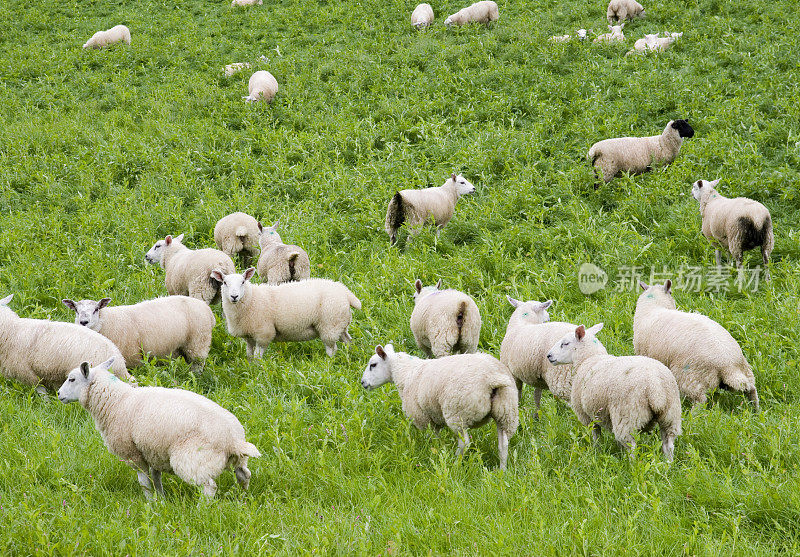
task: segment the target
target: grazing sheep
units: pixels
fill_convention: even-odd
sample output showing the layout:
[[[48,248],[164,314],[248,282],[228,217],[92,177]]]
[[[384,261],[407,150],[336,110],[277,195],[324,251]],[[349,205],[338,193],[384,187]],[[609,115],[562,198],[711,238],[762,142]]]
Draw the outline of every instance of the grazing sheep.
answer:
[[[499,20],[499,12],[497,3],[491,0],[482,0],[462,9],[446,18],[445,23],[446,26],[454,25],[461,26],[471,23],[482,23],[486,24]]]
[[[361,380],[362,387],[370,391],[390,381],[395,384],[402,402],[403,411],[420,431],[431,425],[437,433],[445,426],[459,436],[458,455],[462,454],[470,442],[468,429],[480,427],[493,418],[497,428],[500,469],[506,468],[509,441],[518,428],[518,394],[513,380],[505,366],[492,356],[485,354],[470,354],[450,356],[433,360],[423,360],[401,352],[395,352],[390,343],[385,348],[379,345],[370,360]]]
[[[627,19],[643,18],[646,16],[644,7],[634,0],[610,0],[607,10],[607,19],[609,24],[626,20]]]
[[[500,361],[508,367],[520,390],[523,384],[534,385],[535,414],[538,418],[542,389],[549,389],[556,398],[569,402],[571,390],[572,366],[554,367],[547,358],[547,353],[551,346],[569,332],[575,330],[576,325],[563,322],[550,322],[547,310],[554,301],[550,300],[543,302],[533,301],[523,302],[507,296],[508,301],[515,309],[509,321],[506,333],[501,345]]]
[[[246,339],[248,357],[261,357],[270,342],[298,342],[320,338],[324,344],[328,355],[333,356],[337,349],[337,341],[351,342],[348,327],[352,318],[350,308],[361,309],[361,302],[344,284],[324,279],[310,279],[278,285],[250,284],[250,280],[256,271],[251,267],[242,274],[226,274],[216,269],[210,275],[222,285],[222,304],[229,334]]]
[[[405,189],[396,193],[389,203],[385,221],[385,229],[390,238],[392,244],[396,243],[398,231],[404,222],[407,222],[412,236],[417,234],[427,221],[432,221],[437,228],[437,237],[441,230],[452,218],[456,203],[460,196],[475,193],[475,187],[462,176],[454,173],[442,186],[427,188],[420,190]]]
[[[431,25],[434,20],[434,13],[430,4],[426,3],[420,3],[413,11],[411,17],[411,24],[417,29],[421,29]]]
[[[259,239],[261,225],[254,217],[242,212],[235,212],[220,219],[216,224],[214,230],[214,239],[218,248],[233,259],[235,254],[240,254],[243,266],[249,266],[251,259],[258,253]]]
[[[260,231],[259,240],[261,252],[257,265],[258,274],[262,280],[273,285],[310,278],[310,262],[308,254],[300,246],[284,244],[277,230],[280,222],[276,222],[273,226],[267,227],[259,226]]]
[[[241,71],[248,69],[252,66],[246,62],[241,62],[239,63],[235,63],[224,66],[223,71],[224,75],[228,77],[232,76]]]
[[[668,368],[654,359],[642,356],[624,356],[620,357],[609,355],[604,347],[595,336],[602,327],[602,322],[586,330],[582,324],[553,345],[548,354],[548,358],[553,365],[573,364],[574,368],[570,404],[582,424],[587,425],[593,424],[593,434],[596,441],[603,427],[612,431],[619,445],[624,449],[634,449],[636,444],[632,432],[647,431],[658,423],[662,441],[662,450],[667,460],[672,461],[675,437],[681,434],[681,409],[680,394],[675,379]]]
[[[647,285],[641,281],[640,285],[644,292],[638,297],[633,324],[633,340],[635,352],[658,360],[671,369],[681,393],[695,405],[704,404],[707,398],[706,393],[720,387],[745,393],[752,402],[755,411],[759,411],[759,401],[752,369],[745,358],[739,345],[726,329],[706,316],[677,310],[671,291],[671,281],[667,280],[664,285]]]
[[[90,48],[95,49],[99,49],[107,47],[120,42],[131,45],[131,34],[129,28],[124,25],[116,25],[110,29],[96,32],[83,46],[84,49]]]
[[[625,171],[635,174],[646,172],[655,164],[669,164],[674,161],[677,156],[684,138],[690,138],[694,136],[694,130],[686,120],[671,120],[660,135],[645,137],[624,137],[603,140],[592,145],[587,155],[587,159],[600,173],[604,182],[608,183],[621,172]]]
[[[625,24],[623,22],[622,24],[613,26],[609,24],[608,28],[610,32],[598,36],[594,39],[594,43],[598,43],[605,42],[609,43],[612,42],[623,42],[624,38],[623,29]]]
[[[39,385],[37,391],[55,390],[63,383],[68,373],[84,360],[99,363],[111,357],[116,358],[113,371],[120,379],[130,379],[124,360],[119,350],[110,340],[92,330],[74,324],[35,319],[21,318],[7,306],[14,295],[10,295],[0,300],[0,374],[28,386]]]
[[[549,41],[556,42],[567,42],[571,41],[573,37],[568,34],[564,35],[550,37]],[[575,38],[579,40],[586,40],[588,37],[588,33],[592,31],[590,29],[587,33],[587,29],[577,29]]]
[[[430,356],[439,357],[449,355],[456,351],[467,353],[477,352],[482,322],[478,307],[470,296],[454,289],[441,290],[441,279],[436,285],[423,287],[421,280],[416,280],[414,298],[415,306],[410,319],[410,325],[418,347]]]
[[[223,252],[218,250],[209,248],[197,250],[191,250],[182,244],[183,234],[174,238],[169,235],[155,243],[145,256],[146,261],[151,264],[159,264],[165,271],[165,286],[170,295],[186,295],[200,299],[209,304],[216,303],[219,299],[219,284],[210,278],[211,270],[218,269],[224,272],[234,272],[235,268],[232,259]]]
[[[183,296],[168,296],[125,306],[107,307],[111,298],[104,298],[98,301],[88,300],[75,301],[68,299],[61,300],[69,308],[76,312],[75,323],[97,332],[109,339],[119,348],[128,367],[142,366],[142,353],[148,353],[155,357],[164,358],[180,354],[196,369],[201,369],[209,352],[216,319],[210,307],[199,299]]]
[[[264,0],[232,0],[231,7],[240,6],[238,7],[243,7],[255,5],[262,5]]]
[[[770,278],[768,266],[771,252],[774,246],[774,239],[771,215],[768,209],[759,202],[744,197],[727,198],[718,193],[716,189],[720,179],[712,181],[698,180],[692,186],[692,196],[699,201],[703,235],[717,246],[715,253],[717,266],[722,266],[722,256],[720,246],[726,249],[733,257],[738,268],[742,269],[743,252],[759,247],[761,250],[766,280]]]
[[[265,70],[260,70],[253,73],[249,81],[248,87],[249,95],[242,98],[248,102],[264,101],[271,102],[274,98],[278,91],[278,83],[274,76],[269,72]]]
[[[215,480],[229,465],[233,467],[237,481],[246,490],[252,475],[247,467],[248,458],[260,457],[259,449],[246,441],[243,426],[233,414],[205,397],[187,390],[156,387],[134,387],[119,380],[107,371],[113,362],[113,358],[92,369],[86,361],[70,372],[58,391],[59,400],[66,404],[77,401],[91,414],[108,450],[137,471],[138,480],[147,498],[152,500],[152,489],[163,495],[161,472],[172,472],[185,481],[201,487],[205,496],[213,497],[218,489]]]

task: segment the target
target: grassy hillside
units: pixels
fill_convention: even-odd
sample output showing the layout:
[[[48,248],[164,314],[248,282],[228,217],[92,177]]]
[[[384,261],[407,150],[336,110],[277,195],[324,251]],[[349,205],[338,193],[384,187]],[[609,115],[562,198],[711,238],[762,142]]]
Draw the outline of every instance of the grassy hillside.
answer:
[[[213,504],[173,476],[165,476],[166,499],[148,505],[132,470],[108,453],[85,410],[0,378],[0,554],[239,554],[303,552],[389,554],[764,554],[800,552],[800,417],[797,340],[800,123],[797,10],[793,1],[648,1],[648,18],[626,26],[626,45],[550,44],[546,38],[584,27],[605,30],[604,0],[500,2],[501,21],[492,28],[443,29],[442,20],[462,3],[434,4],[437,25],[422,34],[410,30],[411,2],[284,0],[249,9],[230,9],[227,2],[6,0],[0,7],[0,251],[0,297],[13,293],[12,308],[24,317],[73,320],[60,298],[110,298],[118,305],[165,294],[162,270],[144,264],[143,255],[158,238],[183,232],[190,247],[213,247],[212,228],[220,217],[237,210],[285,223],[284,238],[308,249],[315,275],[343,281],[364,301],[350,329],[355,341],[330,360],[319,342],[270,346],[262,362],[247,362],[243,342],[227,336],[221,311],[206,372],[195,378],[184,362],[151,362],[137,374],[142,385],[180,386],[205,395],[235,413],[264,457],[252,461],[251,491],[243,493],[228,472]],[[754,368],[764,413],[753,416],[741,395],[720,393],[704,408],[686,411],[673,465],[662,461],[657,434],[641,435],[634,460],[625,459],[607,432],[597,446],[566,405],[545,394],[541,420],[532,419],[533,392],[523,391],[520,430],[511,442],[508,472],[498,472],[494,427],[477,430],[464,460],[454,457],[455,437],[416,431],[404,416],[394,387],[364,393],[358,380],[377,342],[418,353],[408,326],[414,278],[462,289],[475,297],[484,318],[481,348],[497,356],[511,309],[504,296],[556,301],[551,318],[589,324],[605,321],[600,338],[612,354],[632,354],[632,317],[637,291],[617,287],[626,267],[665,268],[675,278],[685,266],[711,267],[714,252],[701,235],[692,181],[719,177],[722,194],[751,196],[770,207],[777,230],[772,282],[756,290],[675,291],[679,307],[708,314],[732,331]],[[673,165],[643,176],[620,178],[596,190],[584,155],[593,142],[610,136],[659,134],[668,120],[688,116],[696,130]],[[455,169],[477,185],[477,195],[459,201],[455,218],[437,241],[429,230],[406,247],[390,248],[382,226],[387,201],[397,189],[438,185]],[[221,66],[241,60],[274,73],[282,88],[272,105],[242,103],[250,72],[222,78]],[[93,32],[120,23],[131,27],[133,46],[85,53],[80,47]],[[645,32],[684,31],[674,48],[660,56],[622,56]],[[588,297],[578,290],[578,267],[588,261],[610,276],[608,287]]]

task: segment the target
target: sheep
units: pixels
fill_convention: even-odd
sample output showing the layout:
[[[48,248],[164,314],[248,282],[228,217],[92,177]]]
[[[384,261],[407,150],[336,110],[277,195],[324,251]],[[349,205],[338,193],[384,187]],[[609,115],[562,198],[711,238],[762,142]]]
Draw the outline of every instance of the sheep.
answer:
[[[361,301],[342,283],[321,279],[310,279],[278,285],[250,284],[256,269],[250,267],[242,274],[226,274],[216,269],[210,275],[222,285],[222,305],[229,334],[246,339],[248,358],[262,357],[265,349],[272,341],[287,342],[297,342],[320,338],[325,345],[326,353],[332,357],[337,351],[337,341],[348,343],[352,340],[347,330],[352,318],[350,308],[361,309]]]
[[[609,24],[622,21],[626,19],[644,18],[646,16],[644,7],[634,0],[610,0],[607,10],[607,19]]]
[[[36,319],[20,318],[8,305],[14,294],[0,300],[0,373],[7,378],[17,381],[27,386],[37,386],[37,391],[43,394],[50,390],[55,391],[64,381],[68,373],[84,360],[99,363],[111,357],[115,358],[113,373],[121,379],[130,379],[124,360],[119,350],[110,340],[96,332],[75,324]]]
[[[214,238],[217,248],[232,258],[239,253],[243,266],[249,266],[251,260],[258,252],[259,239],[261,224],[254,217],[242,212],[235,212],[220,219],[216,224],[214,230]]]
[[[151,264],[159,264],[165,271],[165,285],[169,295],[185,295],[203,300],[207,304],[216,303],[220,298],[218,283],[210,278],[210,274],[213,269],[219,269],[225,272],[234,272],[235,268],[233,262],[229,256],[221,251],[209,248],[196,250],[191,250],[182,244],[183,234],[182,234],[174,238],[169,235],[155,243],[145,256],[146,261]]]
[[[230,77],[242,71],[251,67],[250,63],[244,62],[230,64],[223,67],[223,74],[228,77]]]
[[[232,0],[231,7],[243,7],[255,5],[262,5],[264,0]]]
[[[269,227],[263,227],[259,222],[259,242],[261,249],[261,254],[257,263],[257,271],[262,280],[273,285],[310,278],[310,262],[308,254],[300,246],[284,244],[277,230],[279,222]]]
[[[388,382],[395,384],[402,402],[403,411],[420,431],[432,426],[437,433],[446,426],[460,438],[456,455],[462,455],[470,442],[468,430],[482,426],[492,418],[496,423],[498,439],[499,466],[502,471],[506,468],[509,441],[516,431],[519,422],[518,409],[518,393],[513,379],[504,365],[488,354],[473,354],[455,355],[433,360],[423,360],[401,352],[395,352],[390,343],[384,347],[378,345],[363,374],[361,384],[366,390],[372,390]]]
[[[424,287],[418,278],[414,284],[415,288],[414,299],[415,305],[410,318],[410,325],[418,347],[430,356],[439,357],[449,355],[456,351],[467,353],[477,352],[482,322],[479,310],[473,299],[465,293],[452,289],[441,290],[441,279],[433,286]]]
[[[684,138],[690,138],[694,136],[694,130],[687,120],[671,120],[660,135],[645,137],[627,137],[608,139],[597,142],[588,151],[587,158],[590,163],[600,174],[605,183],[609,182],[624,170],[633,174],[638,174],[648,171],[654,164],[669,164],[674,161],[678,154]]]
[[[434,20],[434,13],[431,5],[427,3],[420,3],[413,11],[411,17],[411,24],[417,29],[422,29],[432,24]]]
[[[699,201],[703,235],[717,246],[715,252],[717,267],[722,266],[722,255],[720,247],[725,248],[733,257],[737,267],[742,272],[743,252],[759,247],[761,251],[766,281],[770,279],[768,265],[771,252],[774,246],[774,238],[771,215],[768,209],[759,202],[744,197],[727,198],[718,193],[716,189],[720,179],[712,181],[698,180],[692,186],[692,196]]]
[[[599,35],[594,39],[593,43],[612,42],[623,42],[624,38],[623,29],[625,24],[623,22],[622,24],[613,26],[609,24],[608,29],[611,32]]]
[[[96,32],[83,46],[83,48],[99,49],[107,47],[120,42],[131,45],[131,34],[129,28],[124,25],[116,25],[110,29]]]
[[[120,350],[128,367],[137,367],[143,364],[142,353],[149,353],[153,356],[161,358],[179,354],[197,370],[201,369],[208,355],[212,339],[212,331],[217,321],[210,307],[201,300],[184,296],[168,296],[125,306],[107,307],[111,299],[73,301],[69,299],[62,300],[65,306],[76,312],[75,324],[91,329],[110,339]]]
[[[668,280],[662,285],[648,285],[640,281],[640,285],[644,292],[638,297],[633,324],[633,340],[635,353],[651,357],[663,363],[672,371],[682,395],[691,401],[695,406],[704,404],[707,400],[706,393],[720,387],[745,393],[752,402],[755,412],[759,412],[759,401],[753,372],[738,343],[724,327],[704,315],[677,310],[671,291],[672,281]]]
[[[574,370],[569,404],[583,425],[593,425],[593,437],[598,440],[602,427],[611,430],[621,448],[633,450],[636,444],[632,433],[636,431],[649,431],[657,422],[660,430],[663,452],[668,462],[673,460],[675,438],[681,434],[681,405],[679,389],[673,376],[668,368],[654,359],[643,356],[611,356],[595,336],[604,325],[600,323],[587,329],[582,324],[553,345],[546,356],[553,365],[573,364]]]
[[[215,480],[229,465],[233,466],[237,481],[244,489],[248,489],[251,473],[247,467],[248,458],[260,457],[259,449],[246,441],[243,427],[234,415],[214,402],[198,394],[186,390],[157,387],[134,387],[119,380],[107,371],[116,359],[112,358],[93,368],[86,361],[70,372],[58,391],[58,399],[65,404],[77,401],[92,415],[96,427],[109,451],[137,471],[138,481],[148,501],[153,498],[153,486],[160,496],[164,495],[161,479],[162,472],[172,472],[186,482],[201,487],[204,495],[212,499],[218,489]]]
[[[242,99],[249,103],[263,100],[269,102],[273,100],[278,91],[278,83],[274,76],[269,72],[265,70],[260,70],[253,73],[249,81],[248,88],[249,94]]]
[[[569,402],[571,387],[572,366],[555,367],[547,360],[547,352],[551,346],[569,332],[575,330],[576,325],[564,322],[551,322],[547,309],[553,304],[552,299],[544,302],[532,301],[519,301],[507,295],[508,302],[515,308],[509,321],[504,339],[501,344],[500,361],[508,367],[521,392],[523,383],[534,386],[535,413],[533,417],[538,417],[543,389],[548,389],[559,399]]]
[[[553,36],[548,39],[552,42],[568,42],[575,38],[579,40],[586,40],[588,37],[588,33],[592,31],[590,29],[587,33],[587,29],[578,29],[576,32],[576,36],[574,37],[568,34],[565,35]]]
[[[499,20],[499,12],[497,3],[491,0],[482,0],[462,9],[446,18],[444,25],[449,26],[453,25],[462,26],[471,23],[482,23],[487,24]]]
[[[456,203],[460,196],[475,193],[475,187],[462,176],[454,173],[442,186],[427,188],[420,190],[407,189],[396,192],[389,203],[385,221],[385,230],[390,237],[391,244],[396,243],[398,230],[406,220],[413,236],[417,234],[427,221],[432,221],[437,228],[437,238],[442,228],[452,219]]]
[[[666,50],[679,38],[684,34],[681,32],[679,33],[668,33],[666,37],[661,37],[657,34],[646,34],[643,39],[639,39],[634,43],[634,47],[628,54],[642,53],[650,51],[662,52]]]

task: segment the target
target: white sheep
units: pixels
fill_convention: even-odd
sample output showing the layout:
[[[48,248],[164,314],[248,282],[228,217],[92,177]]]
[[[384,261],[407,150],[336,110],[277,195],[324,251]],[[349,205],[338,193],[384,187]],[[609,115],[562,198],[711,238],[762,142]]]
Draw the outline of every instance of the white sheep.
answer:
[[[650,170],[655,164],[669,164],[674,161],[678,154],[684,138],[690,138],[694,136],[694,130],[686,120],[671,120],[660,135],[644,137],[627,137],[608,139],[597,142],[589,150],[587,156],[588,161],[598,170],[603,180],[607,183],[620,173],[624,171],[637,174]]]
[[[170,296],[145,301],[132,305],[107,307],[111,299],[73,301],[67,298],[61,301],[76,313],[75,323],[97,332],[109,339],[119,348],[128,367],[135,367],[143,365],[142,352],[158,358],[165,358],[180,355],[197,370],[202,368],[209,351],[216,319],[210,307],[201,300],[185,296]]]
[[[77,401],[91,414],[108,450],[137,471],[138,481],[148,499],[152,499],[152,489],[163,495],[161,472],[173,472],[184,481],[202,487],[204,496],[213,497],[218,489],[215,480],[229,465],[233,467],[237,481],[244,489],[248,488],[251,473],[247,467],[248,458],[260,457],[258,448],[246,441],[243,426],[233,414],[205,397],[187,390],[156,387],[134,387],[119,380],[107,371],[113,362],[113,358],[92,369],[86,361],[70,372],[58,391],[59,400],[66,404]]]
[[[577,39],[582,41],[588,39],[588,33],[592,31],[590,29],[587,33],[587,29],[578,29],[574,38],[569,34],[556,36],[552,36],[549,40],[553,42],[568,42],[575,38]]]
[[[675,437],[681,434],[681,405],[679,389],[669,369],[654,359],[642,356],[611,356],[595,336],[602,327],[601,323],[587,329],[581,325],[554,344],[548,353],[548,358],[553,365],[573,364],[574,368],[570,400],[571,407],[583,425],[593,424],[593,435],[597,440],[603,427],[612,431],[619,445],[624,449],[634,450],[636,443],[632,434],[637,431],[647,431],[658,423],[662,441],[662,450],[667,460],[673,459]]]
[[[261,227],[260,222],[250,215],[242,212],[235,212],[222,218],[216,223],[213,234],[216,245],[223,252],[232,258],[239,253],[243,266],[249,266],[251,259],[258,253],[259,239]]]
[[[607,10],[607,19],[609,24],[627,19],[643,18],[646,16],[644,7],[634,0],[610,0]]]
[[[412,26],[418,29],[424,28],[432,24],[434,20],[434,13],[431,5],[427,3],[420,3],[413,11],[411,17]]]
[[[262,280],[273,285],[310,278],[310,262],[308,254],[300,247],[296,245],[284,244],[278,231],[279,221],[269,227],[264,227],[260,225],[259,243],[262,251],[257,264],[257,271]]]
[[[692,196],[699,201],[703,235],[717,246],[715,253],[717,267],[722,265],[721,247],[727,250],[733,257],[738,268],[742,269],[743,252],[759,247],[766,270],[765,278],[769,281],[769,258],[774,246],[774,236],[771,216],[769,210],[762,204],[752,199],[740,197],[731,199],[723,196],[717,192],[716,187],[720,183],[719,179],[712,181],[698,180],[692,186]]]
[[[407,189],[397,192],[392,198],[388,206],[385,222],[385,229],[393,245],[397,241],[398,232],[403,223],[407,221],[411,235],[416,235],[427,221],[432,221],[437,228],[437,237],[441,230],[452,218],[456,203],[460,196],[475,193],[475,187],[462,176],[454,173],[442,186],[427,188],[419,190]]]
[[[28,386],[40,385],[36,388],[40,392],[57,389],[64,381],[68,373],[84,360],[99,363],[111,357],[116,358],[113,372],[121,379],[130,379],[121,352],[110,340],[96,332],[74,324],[36,319],[21,318],[7,306],[14,295],[10,295],[0,300],[0,374]]]
[[[255,5],[262,5],[264,0],[232,0],[231,7],[236,7],[234,6],[243,7]]]
[[[437,433],[446,426],[460,438],[457,454],[461,455],[470,443],[468,429],[480,427],[493,418],[497,428],[500,469],[506,468],[509,441],[516,431],[519,422],[518,409],[518,394],[513,379],[505,366],[492,356],[485,354],[469,354],[450,356],[432,360],[423,360],[401,352],[395,352],[391,344],[376,347],[376,354],[371,357],[362,377],[361,384],[366,390],[372,390],[388,382],[395,384],[402,402],[403,411],[421,431],[431,425]]]
[[[222,285],[222,305],[229,333],[246,340],[248,357],[261,357],[270,342],[298,342],[320,338],[324,344],[328,355],[333,356],[337,349],[337,341],[351,342],[348,327],[352,318],[350,308],[361,309],[361,302],[344,284],[324,279],[310,279],[278,285],[250,284],[256,269],[251,267],[242,274],[226,274],[215,269],[210,275]]]
[[[439,357],[449,355],[456,351],[467,353],[477,352],[482,322],[479,310],[473,299],[466,294],[454,289],[441,290],[441,279],[436,285],[423,287],[421,280],[415,280],[414,305],[410,320],[410,326],[418,347],[430,356]]]
[[[244,62],[235,63],[229,64],[223,67],[223,72],[225,76],[230,77],[242,71],[251,67],[250,63]]]
[[[646,34],[643,38],[636,41],[633,48],[628,54],[643,53],[651,51],[656,52],[662,52],[666,50],[679,38],[684,34],[681,32],[679,33],[668,33],[666,37],[661,37],[657,34]]]
[[[116,25],[110,29],[96,32],[83,46],[84,49],[90,48],[95,49],[99,49],[107,47],[120,42],[131,45],[131,34],[129,28],[124,25]]]
[[[695,405],[702,405],[707,401],[706,393],[718,388],[724,388],[745,393],[752,402],[755,411],[759,411],[759,401],[753,372],[738,343],[723,326],[704,315],[678,311],[671,290],[671,281],[667,280],[664,285],[654,285],[640,284],[644,292],[638,297],[633,324],[633,340],[635,352],[658,360],[666,365],[674,375],[681,393]]]
[[[499,20],[499,11],[497,3],[491,0],[482,0],[462,9],[446,18],[444,24],[447,26],[453,25],[462,26],[471,23],[482,23],[486,24]]]
[[[248,89],[249,94],[242,99],[248,102],[264,101],[271,102],[274,98],[278,91],[278,83],[274,76],[269,72],[265,70],[260,70],[253,73],[249,80]]]
[[[625,25],[624,23],[617,25],[609,25],[607,29],[611,32],[599,35],[594,39],[594,43],[600,43],[604,42],[608,43],[615,42],[624,42],[624,36],[623,29]]]
[[[211,271],[218,268],[224,272],[234,272],[235,268],[232,259],[222,251],[209,248],[196,250],[192,250],[183,245],[182,240],[184,235],[182,234],[174,238],[169,235],[155,243],[145,256],[146,261],[151,264],[159,264],[165,271],[165,285],[168,293],[172,295],[186,295],[203,300],[209,305],[219,300],[219,284],[210,278]]]
[[[553,304],[552,299],[545,302],[531,301],[519,301],[507,295],[508,301],[515,309],[509,321],[504,339],[501,344],[500,361],[508,367],[520,390],[523,383],[534,386],[535,414],[538,418],[542,391],[547,388],[557,398],[569,402],[570,397],[573,371],[571,366],[553,366],[547,358],[547,354],[552,345],[569,332],[575,330],[576,325],[564,322],[551,322],[547,309]]]

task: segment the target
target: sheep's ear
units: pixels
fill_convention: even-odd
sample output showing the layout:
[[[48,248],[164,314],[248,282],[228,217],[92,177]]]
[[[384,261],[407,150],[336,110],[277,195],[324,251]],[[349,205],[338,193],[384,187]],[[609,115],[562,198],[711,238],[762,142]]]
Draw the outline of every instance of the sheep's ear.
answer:
[[[665,293],[670,294],[671,292],[672,281],[669,279],[667,279],[664,284],[663,287]]]
[[[521,302],[507,295],[507,299],[511,306],[515,308],[519,307],[519,306]]]
[[[280,222],[278,219],[270,228],[275,231],[277,230],[280,224]]]
[[[257,221],[257,226],[259,230],[259,232],[263,232],[263,226],[261,222],[259,221]]]
[[[112,298],[102,298],[98,303],[98,309],[101,309],[105,307],[110,303],[111,299]]]
[[[422,283],[420,279],[416,279],[414,283],[414,287],[417,293],[420,293],[423,287]]]
[[[167,235],[165,238],[165,244],[168,246],[172,244],[173,238],[171,235]]]
[[[457,181],[457,177],[456,173],[452,173],[452,174],[451,178],[453,182],[455,182]]]
[[[575,333],[577,340],[579,341],[583,339],[585,335],[586,331],[584,325],[581,325],[576,328]]]
[[[384,346],[384,349],[387,354],[393,354],[395,351],[392,344],[391,343]]]
[[[245,280],[248,281],[254,276],[256,269],[253,267],[249,267],[244,273],[243,275]]]
[[[0,300],[0,305],[8,305],[12,299],[13,298],[13,294],[11,294]]]
[[[442,279],[439,279],[435,285],[437,290],[440,290],[442,286]]]
[[[62,303],[68,308],[72,310],[77,312],[77,309],[74,301],[70,299],[62,299]]]
[[[111,358],[100,364],[98,367],[106,371],[110,369],[113,364],[115,360],[115,357],[111,357]]]
[[[647,284],[642,281],[639,281],[639,286],[640,286],[642,290],[646,290],[650,287]]]
[[[376,353],[381,359],[385,360],[387,359],[387,355],[382,345],[377,345],[375,351],[376,349]]]
[[[712,181],[708,184],[712,187],[716,188],[716,187],[721,179],[717,179]]]
[[[90,368],[89,363],[84,361],[80,365],[80,369],[84,377],[88,379],[89,371],[90,373]]]
[[[545,310],[549,308],[553,303],[553,300],[547,300],[539,305],[539,309],[541,310]]]
[[[220,283],[224,283],[224,276],[225,276],[219,269],[215,269],[210,273],[210,277]]]
[[[591,333],[591,334],[595,335],[601,331],[604,325],[605,324],[601,322],[601,323],[596,324],[588,329],[587,332]]]
[[[183,238],[184,238],[184,234],[182,233],[174,238],[174,241],[181,242],[182,242]]]

